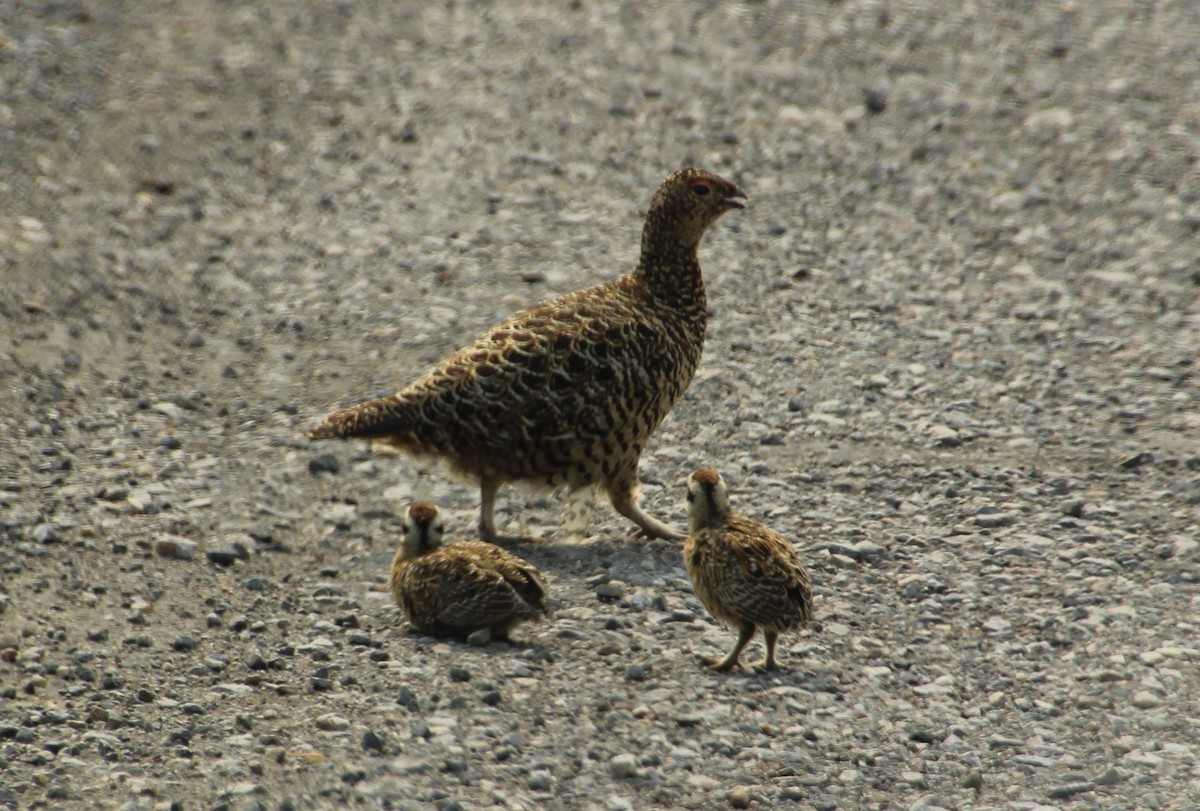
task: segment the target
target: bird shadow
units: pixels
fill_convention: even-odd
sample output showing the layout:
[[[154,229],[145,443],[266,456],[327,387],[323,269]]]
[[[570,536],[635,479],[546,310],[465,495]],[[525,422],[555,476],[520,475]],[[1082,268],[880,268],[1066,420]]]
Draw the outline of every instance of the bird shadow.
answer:
[[[434,646],[440,644],[447,644],[464,651],[472,651],[489,658],[502,656],[509,657],[516,655],[529,662],[548,663],[555,661],[553,653],[549,647],[535,639],[493,636],[485,642],[471,639],[470,635],[451,634],[443,635],[433,634],[409,626],[400,632],[400,638],[411,641],[414,645],[411,652],[418,653],[425,653]]]

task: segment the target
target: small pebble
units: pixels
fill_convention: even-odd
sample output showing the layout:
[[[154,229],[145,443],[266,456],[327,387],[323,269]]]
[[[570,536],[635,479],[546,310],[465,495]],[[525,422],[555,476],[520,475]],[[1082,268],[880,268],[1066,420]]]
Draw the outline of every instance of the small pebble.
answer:
[[[55,543],[62,539],[61,531],[58,527],[52,524],[40,524],[33,530],[33,538],[36,542],[44,544]]]
[[[977,527],[990,529],[1006,527],[1014,525],[1017,521],[1017,516],[1014,514],[1003,512],[976,515],[974,521]]]
[[[243,584],[248,591],[255,592],[261,592],[267,590],[271,582],[263,577],[253,576],[246,579]]]
[[[384,748],[384,741],[379,735],[372,730],[368,729],[363,734],[361,743],[363,750],[370,751],[382,752]]]
[[[887,109],[888,94],[881,89],[872,87],[866,87],[862,90],[865,111],[870,115],[877,115],[882,113]]]
[[[1096,784],[1089,781],[1065,784],[1050,789],[1047,795],[1050,799],[1065,799],[1081,793],[1089,792],[1096,788]]]
[[[231,566],[243,557],[238,550],[230,547],[221,547],[223,548],[208,549],[205,554],[209,562],[222,566]]]
[[[616,600],[621,598],[625,592],[624,584],[613,581],[600,584],[595,587],[595,592],[597,596],[603,599]]]
[[[315,475],[323,473],[337,474],[340,470],[340,463],[337,456],[332,453],[325,452],[314,456],[308,461],[308,469],[311,474]]]
[[[609,770],[613,777],[620,779],[626,779],[636,777],[638,773],[637,761],[634,755],[629,753],[623,753],[612,758],[609,762]]]
[[[163,558],[181,560],[190,560],[194,558],[197,550],[197,544],[190,540],[176,536],[166,535],[156,540],[154,544],[155,554]]]
[[[1143,690],[1134,694],[1131,701],[1132,705],[1136,708],[1141,709],[1152,709],[1158,707],[1163,703],[1163,699],[1151,692]]]
[[[912,741],[925,744],[934,744],[939,743],[946,738],[945,733],[938,732],[925,729],[911,731],[909,737]]]

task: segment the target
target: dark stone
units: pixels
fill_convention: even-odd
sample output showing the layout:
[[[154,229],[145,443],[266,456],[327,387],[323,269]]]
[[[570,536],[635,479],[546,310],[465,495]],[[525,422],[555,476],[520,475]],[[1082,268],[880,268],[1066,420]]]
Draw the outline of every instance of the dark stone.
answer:
[[[224,566],[229,566],[234,564],[241,556],[236,549],[229,547],[221,547],[223,548],[210,549],[206,551],[206,556],[209,561],[214,564]]]
[[[382,752],[384,748],[384,741],[379,735],[372,730],[369,729],[364,732],[361,743],[364,750],[371,751]]]
[[[396,703],[401,706],[405,707],[409,711],[414,713],[419,710],[419,703],[413,691],[409,687],[405,686],[400,688],[397,696]]]
[[[947,735],[943,732],[938,732],[922,729],[911,731],[909,737],[912,741],[925,744],[934,744],[942,742]]]
[[[863,95],[864,106],[868,114],[875,115],[880,114],[886,110],[888,101],[888,96],[886,92],[877,88],[863,88]]]
[[[1155,462],[1156,458],[1155,454],[1151,452],[1141,452],[1120,462],[1119,467],[1126,469],[1136,469]]]
[[[337,474],[340,470],[340,463],[337,457],[331,453],[323,453],[315,456],[310,459],[308,465],[309,472],[314,475],[324,473]]]

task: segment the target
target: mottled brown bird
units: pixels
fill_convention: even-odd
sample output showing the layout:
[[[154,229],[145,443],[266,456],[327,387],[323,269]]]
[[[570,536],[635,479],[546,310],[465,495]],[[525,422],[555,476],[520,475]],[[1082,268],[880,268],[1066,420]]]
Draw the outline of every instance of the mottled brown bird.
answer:
[[[684,546],[684,559],[696,596],[716,620],[739,630],[738,642],[727,657],[710,665],[724,672],[739,665],[740,654],[758,629],[762,629],[766,647],[766,657],[758,666],[769,670],[777,667],[775,652],[778,635],[782,632],[806,627],[813,616],[812,597],[807,573],[789,542],[781,535],[765,526],[732,510],[724,481],[716,471],[701,469],[686,481],[690,532]]]
[[[413,627],[423,632],[439,636],[471,637],[485,643],[492,638],[507,639],[509,631],[520,623],[549,615],[542,575],[535,567],[491,543],[463,540],[443,546],[444,526],[437,507],[428,503],[413,503],[406,511],[402,526],[403,538],[393,560],[390,585],[394,600],[404,611]]]
[[[524,481],[576,491],[597,485],[606,492],[616,510],[639,526],[644,535],[681,539],[684,535],[644,512],[638,504],[638,463],[647,441],[692,380],[702,352],[707,319],[706,296],[696,249],[707,228],[727,211],[744,207],[745,193],[728,181],[700,169],[683,169],[668,176],[654,194],[643,228],[640,261],[631,273],[612,281],[556,298],[515,314],[396,394],[333,412],[308,432],[310,439],[366,437],[413,454],[441,458],[455,473],[478,479],[481,491],[480,533],[485,540],[498,541],[494,512],[497,489],[505,482]]]

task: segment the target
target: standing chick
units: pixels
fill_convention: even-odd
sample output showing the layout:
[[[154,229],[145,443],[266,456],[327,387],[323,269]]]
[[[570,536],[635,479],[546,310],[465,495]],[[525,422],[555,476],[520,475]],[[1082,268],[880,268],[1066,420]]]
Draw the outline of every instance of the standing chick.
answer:
[[[690,533],[684,546],[684,561],[696,595],[715,619],[740,631],[734,650],[722,660],[710,663],[716,670],[727,671],[739,664],[740,655],[758,628],[763,631],[767,654],[760,666],[767,670],[776,668],[775,648],[780,632],[806,627],[812,618],[812,597],[807,573],[787,539],[769,528],[732,510],[724,481],[716,471],[701,469],[686,481]]]
[[[667,176],[653,197],[643,226],[640,261],[632,272],[612,281],[550,300],[513,315],[397,393],[331,413],[307,432],[311,439],[365,437],[415,455],[439,458],[458,474],[479,480],[481,493],[480,533],[486,541],[499,540],[493,512],[498,488],[508,481],[526,481],[575,491],[598,485],[607,493],[615,509],[649,536],[680,539],[685,536],[643,511],[638,503],[638,463],[648,439],[690,384],[701,356],[707,321],[706,293],[696,252],[706,229],[728,210],[744,208],[745,194],[731,182],[700,169],[684,169]]]
[[[413,503],[407,510],[402,524],[403,538],[392,563],[390,585],[393,597],[416,629],[433,635],[467,637],[486,643],[491,638],[507,639],[509,631],[519,623],[549,615],[542,575],[534,566],[490,543],[465,541],[442,545],[444,527],[437,506],[427,503]]]

